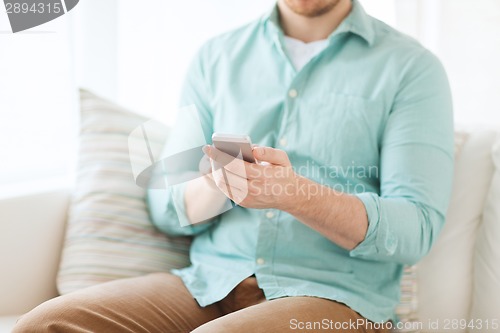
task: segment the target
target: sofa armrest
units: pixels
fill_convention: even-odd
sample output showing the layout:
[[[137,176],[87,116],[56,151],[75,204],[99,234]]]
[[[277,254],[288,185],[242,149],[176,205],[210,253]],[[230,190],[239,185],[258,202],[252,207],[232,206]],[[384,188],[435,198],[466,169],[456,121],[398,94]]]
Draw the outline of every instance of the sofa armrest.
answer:
[[[69,189],[62,189],[49,192],[14,198],[0,200],[0,316],[25,313],[42,302],[57,295],[56,286],[56,275],[62,246],[69,194]]]

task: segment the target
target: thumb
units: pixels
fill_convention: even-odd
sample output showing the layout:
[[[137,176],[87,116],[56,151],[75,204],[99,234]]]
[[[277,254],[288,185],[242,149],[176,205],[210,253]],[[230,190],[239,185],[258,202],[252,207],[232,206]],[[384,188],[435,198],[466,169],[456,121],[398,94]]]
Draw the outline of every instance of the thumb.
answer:
[[[255,158],[259,161],[263,162],[267,162],[271,164],[284,166],[288,166],[291,164],[286,152],[282,150],[269,147],[254,147],[253,152]]]

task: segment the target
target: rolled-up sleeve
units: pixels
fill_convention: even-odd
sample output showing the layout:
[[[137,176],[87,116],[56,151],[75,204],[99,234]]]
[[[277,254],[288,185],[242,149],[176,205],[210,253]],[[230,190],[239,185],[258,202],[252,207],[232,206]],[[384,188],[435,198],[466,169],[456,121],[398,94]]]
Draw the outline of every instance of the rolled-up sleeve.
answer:
[[[365,206],[369,224],[365,239],[350,252],[351,256],[373,260],[398,262],[404,264],[413,264],[425,255],[430,249],[443,226],[451,192],[453,173],[453,119],[451,95],[449,85],[445,71],[438,59],[431,52],[426,51],[407,64],[403,72],[399,90],[396,96],[383,133],[380,156],[380,194],[368,192],[356,194]]]
[[[178,120],[170,135],[161,155],[163,163],[157,167],[156,174],[165,178],[166,189],[147,188],[147,203],[153,224],[162,231],[173,236],[182,236],[198,234],[208,229],[215,222],[215,218],[200,224],[190,225],[186,215],[184,197],[187,182],[174,185],[170,184],[165,170],[165,163],[168,163],[168,156],[197,147],[201,150],[201,146],[209,142],[212,131],[212,117],[209,96],[209,83],[206,77],[204,69],[206,68],[204,56],[206,53],[203,46],[195,57],[188,70],[181,94]],[[192,165],[186,166],[185,173],[198,172],[198,161],[192,161]]]

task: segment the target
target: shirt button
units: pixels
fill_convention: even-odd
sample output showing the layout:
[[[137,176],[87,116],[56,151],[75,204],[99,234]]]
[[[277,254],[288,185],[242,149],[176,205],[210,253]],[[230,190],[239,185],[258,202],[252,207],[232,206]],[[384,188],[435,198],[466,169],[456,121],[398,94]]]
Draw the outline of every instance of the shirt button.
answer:
[[[263,265],[265,262],[266,261],[262,258],[258,258],[256,261],[257,264],[259,265]]]
[[[279,140],[279,144],[282,146],[286,146],[287,145],[287,141],[286,138],[282,138]]]
[[[268,219],[272,219],[274,217],[274,213],[272,211],[268,211],[266,214],[266,216]]]
[[[298,93],[297,90],[293,89],[291,89],[288,94],[289,96],[289,97],[293,98],[297,97]]]

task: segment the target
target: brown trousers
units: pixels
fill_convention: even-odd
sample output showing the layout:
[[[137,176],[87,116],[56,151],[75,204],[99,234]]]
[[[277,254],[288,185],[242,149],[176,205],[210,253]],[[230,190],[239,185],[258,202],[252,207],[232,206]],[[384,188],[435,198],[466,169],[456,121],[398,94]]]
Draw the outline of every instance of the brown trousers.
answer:
[[[312,297],[288,297],[267,301],[254,276],[250,277],[241,282],[231,293],[222,300],[206,307],[200,307],[178,277],[167,273],[158,273],[139,277],[113,281],[55,298],[40,305],[19,319],[13,333],[60,332],[68,333],[79,332],[101,332],[105,333],[126,332],[134,333],[151,332],[165,333],[174,332],[218,333],[231,332],[276,332],[389,332],[385,329],[375,329],[366,324],[356,328],[348,327],[351,322],[365,322],[364,318],[343,304],[324,299]]]

